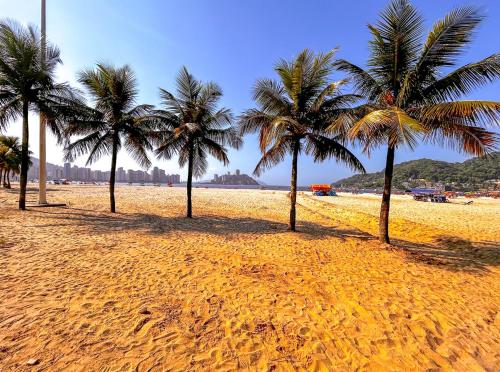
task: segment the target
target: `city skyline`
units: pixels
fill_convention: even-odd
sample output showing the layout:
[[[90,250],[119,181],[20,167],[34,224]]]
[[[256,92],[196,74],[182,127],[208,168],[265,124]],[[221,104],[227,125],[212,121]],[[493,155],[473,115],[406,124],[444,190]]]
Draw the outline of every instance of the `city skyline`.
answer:
[[[57,164],[47,163],[47,180],[56,180],[65,179],[69,181],[94,182],[109,182],[110,172],[98,169],[93,169],[89,167],[81,167],[73,163],[66,162],[62,166]],[[118,167],[116,170],[116,182],[147,183],[171,183],[176,184],[181,182],[180,174],[168,173],[163,169],[156,166],[151,168],[151,171],[145,170],[124,169],[124,167]],[[37,179],[38,175],[39,159],[32,157],[33,165],[29,168],[28,175],[28,179]]]

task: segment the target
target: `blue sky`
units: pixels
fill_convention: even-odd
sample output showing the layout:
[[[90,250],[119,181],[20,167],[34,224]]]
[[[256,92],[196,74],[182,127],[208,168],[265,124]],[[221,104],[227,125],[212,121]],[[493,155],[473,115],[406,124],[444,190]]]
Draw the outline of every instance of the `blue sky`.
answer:
[[[288,0],[219,0],[215,1],[197,0],[105,0],[68,1],[62,0],[47,0],[47,31],[49,40],[60,47],[64,64],[58,71],[60,80],[74,82],[77,71],[101,61],[110,62],[116,65],[130,64],[136,72],[140,87],[140,103],[158,104],[158,87],[173,89],[175,76],[181,66],[185,65],[199,79],[217,81],[224,90],[223,105],[232,108],[235,114],[252,107],[251,88],[257,78],[274,77],[273,66],[280,57],[290,59],[305,47],[317,51],[326,51],[339,46],[338,56],[363,66],[368,56],[368,41],[370,37],[366,25],[377,21],[379,12],[388,4],[386,0],[341,1],[323,0],[310,1]],[[414,0],[414,4],[422,11],[428,28],[439,18],[458,5],[474,5],[480,7],[487,17],[476,36],[476,40],[461,60],[462,64],[475,61],[500,51],[500,44],[498,22],[500,18],[500,1],[496,0]],[[352,174],[348,169],[334,161],[316,164],[304,155],[299,161],[299,185],[336,180]],[[206,180],[216,173],[238,169],[250,174],[260,156],[254,136],[246,136],[243,149],[230,152],[231,165],[226,169],[212,158]],[[0,16],[15,19],[23,23],[39,24],[39,0],[0,0]],[[450,161],[463,161],[466,157],[453,151],[421,144],[414,152],[402,148],[396,155],[396,163],[421,157]],[[268,184],[288,184],[290,175],[290,158],[284,163],[265,173],[260,179]],[[381,170],[384,166],[384,150],[376,151],[368,158],[355,149],[369,171]],[[500,82],[476,92],[468,98],[500,101]],[[62,150],[49,134],[47,161],[62,164]],[[32,116],[30,127],[30,143],[36,157],[38,153],[38,129],[37,118]],[[166,169],[170,173],[178,172],[184,175],[186,170],[179,170],[175,160],[167,162],[154,160],[154,164]],[[134,169],[139,168],[124,152],[120,152],[117,165]],[[110,159],[104,158],[91,167],[95,169],[109,169]],[[8,129],[7,134],[21,135],[20,122],[15,122]],[[82,157],[75,164],[83,165],[86,159]],[[342,78],[342,74],[335,74],[334,79]]]

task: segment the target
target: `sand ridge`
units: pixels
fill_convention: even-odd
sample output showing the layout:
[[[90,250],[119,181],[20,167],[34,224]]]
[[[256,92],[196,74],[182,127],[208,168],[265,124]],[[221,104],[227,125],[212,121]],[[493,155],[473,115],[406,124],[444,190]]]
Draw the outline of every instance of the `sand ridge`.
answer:
[[[69,208],[35,209],[23,214],[15,209],[16,194],[1,191],[0,244],[0,364],[3,370],[29,370],[26,361],[32,357],[40,361],[36,368],[52,370],[205,370],[210,369],[342,370],[365,369],[421,370],[428,369],[492,370],[500,363],[499,269],[498,230],[489,226],[490,237],[475,241],[476,232],[457,233],[462,227],[436,226],[419,218],[419,212],[402,216],[395,207],[395,224],[391,226],[400,249],[383,250],[372,236],[376,212],[359,197],[343,197],[328,202],[300,194],[298,211],[299,233],[286,232],[288,204],[287,193],[274,191],[194,189],[194,220],[184,219],[184,190],[179,188],[117,187],[117,216],[107,212],[108,194],[103,186],[57,186],[48,191],[51,202],[68,202]],[[421,208],[415,201],[402,201],[404,209]]]

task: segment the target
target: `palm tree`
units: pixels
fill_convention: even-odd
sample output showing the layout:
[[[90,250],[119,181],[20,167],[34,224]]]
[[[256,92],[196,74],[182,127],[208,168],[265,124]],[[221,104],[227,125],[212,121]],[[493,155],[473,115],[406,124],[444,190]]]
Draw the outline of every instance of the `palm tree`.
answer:
[[[21,152],[16,153],[11,151],[7,159],[7,168],[4,176],[6,184],[6,188],[11,189],[10,179],[10,175],[19,175],[21,171]],[[33,152],[29,151],[29,155],[28,168],[32,166],[31,156]]]
[[[254,88],[254,99],[260,107],[245,111],[240,117],[239,121],[241,133],[259,133],[260,149],[263,155],[253,173],[258,176],[265,170],[283,161],[287,154],[292,154],[290,226],[290,231],[296,231],[297,162],[300,153],[304,152],[313,156],[317,163],[333,157],[346,164],[353,170],[364,172],[363,164],[345,147],[345,136],[327,130],[332,121],[352,103],[360,98],[354,95],[339,95],[339,88],[343,82],[330,82],[329,77],[333,69],[332,62],[334,51],[325,54],[321,53],[316,55],[307,49],[300,53],[294,61],[280,60],[275,68],[281,81],[266,79],[258,80]]]
[[[187,191],[187,217],[192,218],[192,182],[193,176],[197,178],[205,174],[208,164],[206,155],[210,154],[225,165],[229,164],[226,146],[238,149],[242,143],[241,137],[231,124],[233,119],[230,109],[217,107],[223,91],[218,85],[212,82],[204,83],[195,79],[184,66],[180,71],[176,80],[177,86],[176,95],[160,88],[160,93],[164,110],[158,110],[156,115],[162,128],[156,132],[158,147],[155,151],[159,158],[170,159],[177,154],[179,158],[179,163],[181,167],[188,165]]]
[[[350,138],[361,140],[367,152],[380,145],[387,146],[385,177],[379,224],[379,238],[382,243],[390,244],[388,224],[395,149],[405,145],[413,148],[420,140],[446,145],[472,155],[481,156],[493,150],[497,141],[497,135],[484,129],[489,124],[500,122],[500,102],[458,100],[463,96],[477,88],[500,77],[500,54],[495,54],[484,59],[450,71],[456,64],[457,58],[470,43],[474,32],[484,17],[473,7],[457,8],[435,23],[424,42],[422,17],[408,0],[393,0],[383,12],[377,25],[369,27],[373,37],[370,42],[371,56],[366,70],[345,60],[337,60],[336,67],[340,70],[348,73],[355,84],[357,92],[367,98],[367,103],[358,107],[350,116]]]
[[[6,136],[0,135],[0,170],[3,171],[3,187],[11,189],[10,178],[10,174],[19,174],[20,172],[22,148],[20,141],[18,137],[10,136]],[[31,159],[28,160],[28,165],[31,166]],[[0,181],[1,179],[1,172],[0,174]],[[29,151],[30,156],[31,151]]]
[[[59,141],[63,141],[62,126],[74,106],[79,104],[81,98],[78,93],[66,84],[55,83],[54,79],[56,67],[61,62],[59,49],[48,43],[46,49],[46,57],[42,64],[41,58],[42,48],[39,34],[33,26],[23,27],[13,21],[0,21],[0,130],[4,130],[13,121],[22,116],[23,131],[22,140],[19,208],[24,211],[26,203],[26,195],[27,175],[29,164],[29,128],[28,115],[30,110],[44,113],[49,127],[57,137]]]
[[[8,158],[9,148],[6,146],[0,143],[0,185],[1,183],[3,187],[6,187],[6,181],[5,181],[8,165],[7,166]],[[2,183],[2,179],[4,180]]]
[[[76,157],[89,153],[87,165],[91,164],[104,155],[111,155],[111,167],[109,183],[110,201],[110,211],[115,214],[115,177],[118,151],[124,146],[134,159],[141,167],[148,168],[151,164],[147,154],[147,150],[153,150],[149,139],[150,127],[148,116],[153,106],[135,104],[138,93],[137,82],[133,72],[128,65],[118,68],[104,64],[98,64],[96,69],[83,70],[79,75],[79,82],[85,87],[94,103],[94,107],[80,108],[79,117],[69,122],[65,130],[65,136],[81,136],[77,140],[67,145],[65,149],[65,161],[74,161]]]

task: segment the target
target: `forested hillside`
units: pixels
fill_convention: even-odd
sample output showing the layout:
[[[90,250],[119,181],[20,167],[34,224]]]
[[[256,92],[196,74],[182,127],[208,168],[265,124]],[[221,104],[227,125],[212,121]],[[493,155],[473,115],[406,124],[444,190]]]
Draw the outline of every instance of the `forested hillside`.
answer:
[[[496,152],[489,156],[471,159],[461,163],[450,163],[443,161],[424,159],[410,161],[395,165],[393,184],[394,188],[403,189],[409,187],[416,187],[425,185],[427,183],[450,185],[459,190],[470,190],[485,187],[491,184],[491,180],[496,180],[500,179],[500,152]],[[384,176],[383,171],[361,175],[357,175],[337,181],[332,185],[336,187],[355,188],[383,188]]]

